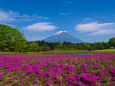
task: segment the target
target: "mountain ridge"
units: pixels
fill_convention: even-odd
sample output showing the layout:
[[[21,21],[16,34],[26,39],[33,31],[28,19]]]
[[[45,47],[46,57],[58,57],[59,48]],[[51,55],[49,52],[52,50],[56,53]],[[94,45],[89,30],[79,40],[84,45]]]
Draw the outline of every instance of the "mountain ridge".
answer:
[[[85,43],[83,41],[69,34],[65,31],[59,31],[55,33],[55,34],[44,39],[43,40],[47,42],[64,42],[65,40],[65,42],[78,43]]]

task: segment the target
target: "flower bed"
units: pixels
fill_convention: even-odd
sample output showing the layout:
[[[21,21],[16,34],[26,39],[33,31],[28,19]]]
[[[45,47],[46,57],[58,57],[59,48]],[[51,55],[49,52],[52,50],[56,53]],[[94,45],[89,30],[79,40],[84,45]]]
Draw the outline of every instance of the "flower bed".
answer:
[[[0,54],[0,86],[4,86],[8,85],[9,86],[104,86],[115,86],[115,54],[104,54],[86,55],[53,55],[49,54],[25,53],[2,53],[4,54]]]

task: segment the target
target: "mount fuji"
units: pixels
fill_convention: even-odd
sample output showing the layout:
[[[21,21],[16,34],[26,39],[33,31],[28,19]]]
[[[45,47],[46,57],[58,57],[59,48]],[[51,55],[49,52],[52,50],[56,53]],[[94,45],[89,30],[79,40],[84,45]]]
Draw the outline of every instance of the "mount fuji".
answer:
[[[62,42],[62,44],[65,40],[65,42],[78,43],[85,43],[83,41],[69,34],[65,31],[60,31],[56,33],[55,34],[44,39],[44,41],[49,42],[54,42],[52,43],[57,42]]]

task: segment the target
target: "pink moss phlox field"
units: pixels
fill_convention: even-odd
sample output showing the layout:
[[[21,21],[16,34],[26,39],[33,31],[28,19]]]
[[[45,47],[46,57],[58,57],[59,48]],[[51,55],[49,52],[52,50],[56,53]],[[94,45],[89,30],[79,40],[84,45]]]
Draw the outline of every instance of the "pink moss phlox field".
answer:
[[[50,54],[46,54],[28,53],[2,53],[4,54],[0,54],[0,86],[3,85],[3,86],[7,85],[12,86],[115,86],[115,53],[109,54],[102,54],[84,55],[64,55]]]

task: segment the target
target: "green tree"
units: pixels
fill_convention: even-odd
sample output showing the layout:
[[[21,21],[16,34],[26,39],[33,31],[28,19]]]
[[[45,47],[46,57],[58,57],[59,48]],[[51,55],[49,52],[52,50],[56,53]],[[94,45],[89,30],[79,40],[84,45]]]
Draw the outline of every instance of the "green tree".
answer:
[[[93,43],[93,49],[97,50],[101,50],[105,48],[104,47],[102,43],[100,42],[96,42],[98,43]]]
[[[27,46],[27,42],[24,37],[24,36],[17,28],[13,28],[7,25],[0,24],[0,50],[5,51],[18,51],[16,52],[20,51],[20,52],[24,51]]]
[[[115,47],[115,37],[114,37],[110,39],[109,38],[109,43],[110,47]]]
[[[33,43],[29,43],[28,46],[28,51],[31,52],[39,52],[40,50],[39,45],[35,42],[31,42]]]
[[[52,49],[48,46],[42,46],[44,47],[40,47],[42,51],[48,51]]]
[[[57,42],[55,48],[55,50],[62,50],[63,44],[61,42]]]
[[[109,47],[109,42],[102,42],[102,43],[104,47],[104,49],[108,49]]]

